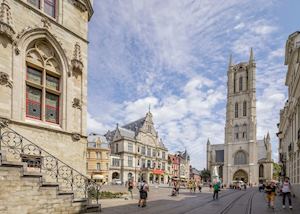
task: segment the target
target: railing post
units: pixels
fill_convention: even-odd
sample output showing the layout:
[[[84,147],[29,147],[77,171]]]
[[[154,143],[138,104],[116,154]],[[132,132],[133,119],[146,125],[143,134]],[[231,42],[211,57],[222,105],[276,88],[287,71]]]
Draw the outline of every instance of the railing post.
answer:
[[[58,161],[56,158],[56,182],[58,183],[59,170],[58,167]]]

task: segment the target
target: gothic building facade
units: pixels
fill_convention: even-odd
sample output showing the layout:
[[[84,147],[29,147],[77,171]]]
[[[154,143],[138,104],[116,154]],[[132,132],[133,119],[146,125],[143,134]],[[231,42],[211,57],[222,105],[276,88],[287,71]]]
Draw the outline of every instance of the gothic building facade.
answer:
[[[86,149],[87,141],[86,124],[87,102],[87,55],[88,43],[87,39],[88,23],[93,13],[92,0],[0,0],[0,7],[0,118],[8,122],[9,127],[13,129],[69,165],[83,173],[86,173]]]
[[[228,185],[237,180],[241,180],[247,183],[255,184],[272,179],[272,165],[270,137],[269,134],[262,140],[256,140],[256,85],[256,64],[254,58],[252,49],[251,49],[249,61],[236,64],[232,64],[232,59],[230,58],[227,76],[228,76],[228,84],[226,114],[225,137],[225,144],[213,145],[208,140],[207,147],[207,168],[212,171],[216,166],[223,181],[223,183]]]

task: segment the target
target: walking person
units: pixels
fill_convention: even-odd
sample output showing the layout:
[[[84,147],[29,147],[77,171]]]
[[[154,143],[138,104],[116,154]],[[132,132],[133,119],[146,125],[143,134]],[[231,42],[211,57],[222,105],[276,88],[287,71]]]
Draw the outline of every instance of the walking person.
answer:
[[[218,199],[218,193],[220,190],[220,186],[218,182],[216,182],[213,186],[214,193],[213,194],[213,200]]]
[[[194,193],[196,192],[196,183],[194,179],[192,182],[192,185]]]
[[[285,208],[285,202],[286,197],[288,198],[289,206],[290,209],[292,209],[292,205],[291,196],[292,188],[288,177],[285,177],[285,179],[281,187],[282,197],[282,208]]]
[[[197,186],[200,193],[202,189],[200,181],[197,181]]]
[[[137,187],[139,191],[139,197],[138,206],[139,208],[142,204],[142,198],[144,197],[142,191],[143,193],[144,184],[145,186],[144,180],[142,180]]]
[[[146,202],[149,190],[149,187],[146,181],[144,180],[145,181],[141,182],[139,186],[140,198],[138,203],[138,207],[144,207],[146,206]]]
[[[274,203],[276,192],[276,187],[274,182],[272,181],[268,183],[265,188],[266,195],[268,206],[269,207],[273,209],[274,209]]]
[[[133,181],[131,178],[128,182],[128,191],[131,197],[132,200],[133,198],[133,193],[132,192],[134,184],[133,186]]]

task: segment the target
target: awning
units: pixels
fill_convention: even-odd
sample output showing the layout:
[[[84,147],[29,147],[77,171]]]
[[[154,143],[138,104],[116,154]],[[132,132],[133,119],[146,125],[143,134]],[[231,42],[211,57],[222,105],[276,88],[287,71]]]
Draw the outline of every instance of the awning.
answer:
[[[163,170],[156,169],[152,171],[154,175],[155,174],[162,175],[164,174],[164,170]]]
[[[93,175],[93,177],[91,178],[96,179],[104,179],[104,176],[102,175]]]

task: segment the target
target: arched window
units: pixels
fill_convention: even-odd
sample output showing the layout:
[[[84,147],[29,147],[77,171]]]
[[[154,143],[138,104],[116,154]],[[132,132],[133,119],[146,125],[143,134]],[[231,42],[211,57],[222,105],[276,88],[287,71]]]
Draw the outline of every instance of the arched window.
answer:
[[[235,118],[238,118],[238,103],[235,103]]]
[[[236,125],[234,127],[234,139],[237,140],[239,139],[239,127],[240,126]]]
[[[234,164],[237,165],[242,165],[247,163],[247,158],[245,152],[241,151],[238,151],[235,155],[234,160]]]
[[[247,116],[247,103],[245,100],[243,103],[243,116]]]
[[[56,53],[54,49],[50,46],[48,42],[43,40],[39,40],[31,43],[28,47],[26,54],[26,117],[40,120],[44,122],[47,122],[59,124],[60,119],[59,115],[60,115],[61,86],[61,73],[60,64]]]
[[[259,178],[263,178],[264,176],[264,168],[263,164],[260,164],[259,167]]]
[[[243,139],[247,139],[247,124],[243,124],[242,131],[242,137]]]
[[[239,80],[239,91],[242,91],[243,89],[243,77],[240,77]]]

